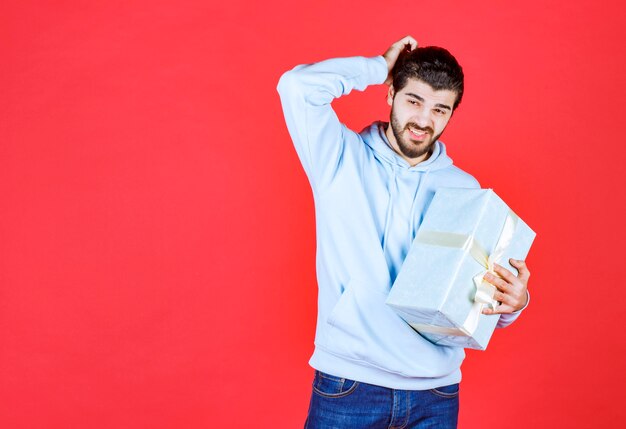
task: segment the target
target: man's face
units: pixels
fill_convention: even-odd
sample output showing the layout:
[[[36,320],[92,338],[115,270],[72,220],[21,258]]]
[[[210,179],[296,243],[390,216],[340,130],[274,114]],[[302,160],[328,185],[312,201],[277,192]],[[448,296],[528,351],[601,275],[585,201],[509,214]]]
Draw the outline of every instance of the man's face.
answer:
[[[387,99],[391,107],[390,133],[387,129],[387,136],[393,148],[412,165],[427,159],[434,144],[444,130],[452,114],[452,110],[457,96],[456,92],[448,90],[435,90],[425,82],[415,79],[409,79],[404,88],[396,93],[391,85]]]

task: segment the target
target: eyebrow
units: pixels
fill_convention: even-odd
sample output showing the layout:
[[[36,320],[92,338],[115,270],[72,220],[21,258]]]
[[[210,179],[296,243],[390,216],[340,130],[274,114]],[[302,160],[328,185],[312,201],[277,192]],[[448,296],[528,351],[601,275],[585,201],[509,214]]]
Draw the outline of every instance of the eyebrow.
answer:
[[[425,102],[424,98],[416,94],[412,93],[406,93],[406,95],[414,98],[421,102]],[[450,106],[443,104],[439,103],[434,106],[437,107],[450,110],[451,111],[452,110]]]

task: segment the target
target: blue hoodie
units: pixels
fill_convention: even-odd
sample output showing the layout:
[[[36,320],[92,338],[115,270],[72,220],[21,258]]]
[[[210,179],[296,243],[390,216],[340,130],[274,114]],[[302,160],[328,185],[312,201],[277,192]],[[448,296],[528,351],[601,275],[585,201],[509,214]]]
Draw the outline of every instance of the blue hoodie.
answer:
[[[349,93],[352,89],[363,90],[370,84],[383,84],[388,74],[386,60],[380,56],[372,58],[358,57],[333,59],[314,64],[296,66],[281,77],[278,88],[288,129],[312,188],[315,202],[317,245],[318,314],[314,353],[310,361],[311,367],[337,376],[396,389],[424,390],[460,382],[460,366],[465,356],[463,348],[434,345],[418,334],[384,303],[436,189],[440,187],[480,188],[473,177],[454,166],[442,142],[437,141],[429,158],[413,167],[391,149],[385,134],[386,123],[376,121],[358,134],[342,124],[331,107],[333,99]],[[505,326],[517,318],[517,314],[501,316],[499,327]]]

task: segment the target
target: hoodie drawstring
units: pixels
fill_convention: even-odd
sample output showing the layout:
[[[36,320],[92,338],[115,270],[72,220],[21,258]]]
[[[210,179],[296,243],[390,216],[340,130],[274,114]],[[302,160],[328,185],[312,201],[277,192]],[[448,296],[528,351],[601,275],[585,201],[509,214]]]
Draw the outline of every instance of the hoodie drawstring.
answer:
[[[431,170],[426,168],[424,176],[420,180],[414,194],[409,218],[411,223],[411,228],[410,228],[408,248],[410,248],[415,237],[417,231],[415,215],[416,206],[416,202],[418,199],[418,195],[421,189],[423,194],[426,185],[426,181]]]
[[[399,189],[397,179],[397,175],[396,170],[392,168],[393,176],[394,189],[389,189],[389,198],[388,205],[385,218],[385,226],[383,234],[383,253],[386,253],[387,238],[389,233],[391,212],[393,205],[394,195],[397,194]]]
[[[423,175],[420,179],[416,187],[412,200],[409,218],[410,226],[408,238],[408,247],[409,249],[416,235],[417,227],[417,220],[415,217],[418,197],[420,197],[426,187],[426,181],[430,172],[430,169],[426,169]],[[399,193],[399,187],[396,169],[392,169],[393,175],[393,185],[389,190],[389,199],[385,217],[385,227],[384,227],[382,248],[384,253],[386,252],[387,239],[391,225],[391,213],[394,201],[394,197]]]

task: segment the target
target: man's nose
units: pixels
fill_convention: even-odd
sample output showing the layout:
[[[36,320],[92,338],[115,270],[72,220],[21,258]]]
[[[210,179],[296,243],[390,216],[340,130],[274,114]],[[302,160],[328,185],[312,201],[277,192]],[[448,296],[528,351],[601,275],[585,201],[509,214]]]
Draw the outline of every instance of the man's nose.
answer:
[[[422,127],[426,127],[430,126],[430,119],[431,121],[429,109],[421,108],[416,111],[413,118],[415,123],[419,126]]]

